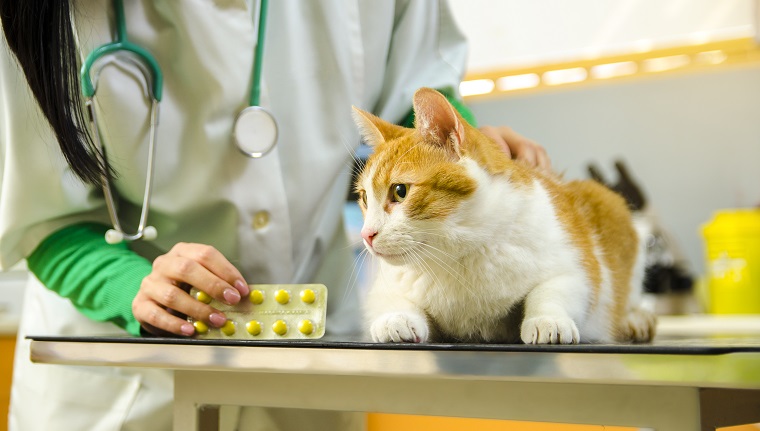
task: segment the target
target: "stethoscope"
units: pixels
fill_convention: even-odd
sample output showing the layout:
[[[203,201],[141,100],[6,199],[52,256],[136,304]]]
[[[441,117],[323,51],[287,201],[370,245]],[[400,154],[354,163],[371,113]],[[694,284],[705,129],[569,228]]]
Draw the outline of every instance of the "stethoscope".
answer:
[[[140,70],[146,83],[146,90],[151,99],[150,118],[150,130],[147,172],[140,218],[136,232],[131,234],[124,231],[119,220],[112,191],[108,171],[101,176],[102,186],[113,228],[106,232],[105,239],[110,244],[141,239],[152,240],[157,237],[157,231],[155,227],[147,225],[153,179],[153,174],[159,107],[162,96],[163,74],[155,58],[145,49],[129,41],[126,32],[126,22],[123,6],[123,0],[113,0],[117,32],[115,41],[101,46],[92,51],[85,60],[81,70],[81,85],[89,115],[90,126],[93,132],[93,138],[104,166],[107,166],[107,157],[100,137],[94,101],[99,75],[106,64],[95,72],[95,80],[92,79],[91,72],[97,62],[105,57],[127,52],[129,56],[125,58]],[[278,126],[272,113],[260,106],[261,76],[268,4],[268,0],[259,0],[258,35],[255,50],[249,106],[245,107],[237,116],[234,123],[232,137],[236,146],[241,153],[250,158],[260,158],[266,155],[276,146],[278,137]]]

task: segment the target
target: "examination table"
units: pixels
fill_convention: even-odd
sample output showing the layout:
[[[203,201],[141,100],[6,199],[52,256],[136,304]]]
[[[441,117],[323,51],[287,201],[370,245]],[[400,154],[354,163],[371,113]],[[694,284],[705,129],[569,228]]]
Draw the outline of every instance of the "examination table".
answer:
[[[208,340],[161,338],[78,338],[32,336],[31,355],[34,362],[78,365],[148,367],[175,370],[174,430],[216,430],[220,405],[239,405],[241,401],[253,406],[394,413],[640,427],[670,431],[693,431],[760,422],[760,333],[754,330],[736,334],[701,332],[658,335],[654,344],[542,346],[462,344],[374,344],[358,340],[325,338],[314,341],[286,341]]]

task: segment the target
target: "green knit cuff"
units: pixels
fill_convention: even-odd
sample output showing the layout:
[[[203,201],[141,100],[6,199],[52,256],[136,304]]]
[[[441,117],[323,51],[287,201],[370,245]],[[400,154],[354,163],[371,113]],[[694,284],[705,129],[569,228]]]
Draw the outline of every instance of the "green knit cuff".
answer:
[[[445,89],[439,89],[438,91],[443,94],[452,105],[467,122],[474,127],[477,127],[477,121],[472,111],[463,101],[458,98],[453,90],[449,88]],[[412,109],[399,125],[409,128],[414,128],[415,111]]]
[[[27,259],[29,270],[49,289],[68,299],[82,314],[95,321],[112,322],[133,335],[140,335],[140,325],[132,314],[132,302],[139,289],[142,279],[152,271],[151,262],[131,251],[127,243],[109,244],[105,242],[104,235],[108,227],[100,224],[87,223],[68,226],[48,236]]]

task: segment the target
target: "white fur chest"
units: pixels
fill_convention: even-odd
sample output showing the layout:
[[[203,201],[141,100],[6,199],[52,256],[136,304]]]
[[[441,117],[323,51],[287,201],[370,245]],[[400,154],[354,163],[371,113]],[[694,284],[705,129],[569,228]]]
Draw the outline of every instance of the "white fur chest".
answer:
[[[492,340],[504,331],[499,326],[509,313],[521,312],[514,309],[536,285],[556,272],[565,271],[578,265],[572,247],[559,246],[570,242],[556,217],[550,198],[543,187],[536,183],[533,187],[518,189],[507,181],[485,177],[478,167],[472,174],[481,183],[478,192],[449,219],[447,237],[435,246],[442,252],[406,270],[418,274],[416,286],[410,290],[411,299],[421,305],[443,331],[459,339]]]

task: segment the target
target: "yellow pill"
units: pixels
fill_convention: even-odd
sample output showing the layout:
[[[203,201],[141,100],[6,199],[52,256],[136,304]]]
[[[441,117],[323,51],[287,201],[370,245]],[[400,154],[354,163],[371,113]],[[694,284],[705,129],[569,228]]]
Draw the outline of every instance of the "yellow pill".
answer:
[[[299,330],[302,334],[307,335],[308,335],[312,334],[314,330],[314,326],[312,321],[310,320],[302,320],[299,324]]]
[[[287,304],[290,300],[290,296],[289,292],[283,289],[279,289],[275,294],[275,299],[278,303],[283,304]]]
[[[230,320],[227,320],[225,324],[220,328],[221,332],[228,336],[231,336],[235,334],[236,330],[236,328],[234,322]]]
[[[315,302],[316,296],[315,292],[311,289],[306,289],[302,291],[301,291],[300,295],[302,302],[310,304]]]
[[[247,322],[246,328],[247,332],[252,335],[255,336],[259,335],[261,332],[261,323],[255,320],[254,320]]]
[[[281,336],[285,335],[286,334],[288,330],[287,325],[283,320],[278,320],[273,324],[272,329],[275,333]]]
[[[258,290],[254,290],[250,292],[249,298],[251,303],[258,305],[263,303],[264,299],[264,295],[262,291]]]
[[[208,304],[212,301],[212,297],[206,293],[202,291],[198,291],[196,295],[196,299],[201,302]]]
[[[206,324],[202,321],[197,321],[193,322],[193,326],[194,326],[196,331],[200,334],[204,334],[207,333],[208,329],[208,325]]]

